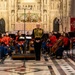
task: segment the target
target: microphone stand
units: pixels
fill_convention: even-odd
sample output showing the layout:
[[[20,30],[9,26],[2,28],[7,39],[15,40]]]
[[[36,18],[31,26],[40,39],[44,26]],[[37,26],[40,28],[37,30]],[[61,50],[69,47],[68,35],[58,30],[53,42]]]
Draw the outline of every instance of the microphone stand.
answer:
[[[23,54],[26,54],[26,43],[25,45],[26,41],[25,30],[25,11],[26,9],[24,7],[24,50]],[[26,69],[25,62],[25,55],[24,58],[23,67],[25,67]]]

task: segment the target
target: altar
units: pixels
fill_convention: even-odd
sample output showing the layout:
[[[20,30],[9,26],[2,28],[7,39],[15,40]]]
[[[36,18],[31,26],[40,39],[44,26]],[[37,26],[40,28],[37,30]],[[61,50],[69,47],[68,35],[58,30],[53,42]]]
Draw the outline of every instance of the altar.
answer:
[[[25,27],[25,31],[32,31],[35,27],[36,29],[36,24],[39,22],[25,22],[25,26],[24,25],[24,23],[22,22],[16,22],[15,27],[15,31],[19,30],[23,30],[24,32],[24,26]],[[40,22],[40,26],[42,29],[43,26]]]

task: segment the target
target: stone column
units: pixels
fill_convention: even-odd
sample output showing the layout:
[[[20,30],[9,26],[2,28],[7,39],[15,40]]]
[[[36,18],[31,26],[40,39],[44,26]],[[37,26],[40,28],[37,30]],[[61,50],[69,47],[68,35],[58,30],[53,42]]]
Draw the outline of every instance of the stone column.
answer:
[[[18,12],[17,13],[18,7],[17,3],[18,5],[18,0],[15,0],[15,24],[17,21],[17,14]]]
[[[12,27],[11,31],[14,31],[15,27],[15,1],[17,0],[10,0],[12,1],[11,6],[11,27]]]
[[[42,25],[43,29],[44,29],[43,18],[43,0],[40,1],[41,5],[41,19],[42,23],[43,27]]]
[[[67,0],[67,16],[66,21],[67,25],[66,28],[66,32],[70,32],[70,23],[71,11],[70,13],[71,9],[71,5],[72,1],[71,3],[72,0]]]
[[[64,0],[63,1],[63,31],[66,32],[67,30],[67,25],[68,27],[67,23],[67,0],[66,1]]]
[[[50,22],[49,18],[50,20],[50,14],[49,16],[50,12],[50,7],[49,6],[50,2],[49,4],[50,0],[46,0],[47,2],[47,30],[49,33],[50,28],[50,24],[49,20]]]
[[[12,30],[11,23],[11,0],[8,0],[8,24],[9,22],[8,27],[8,31],[11,31]]]

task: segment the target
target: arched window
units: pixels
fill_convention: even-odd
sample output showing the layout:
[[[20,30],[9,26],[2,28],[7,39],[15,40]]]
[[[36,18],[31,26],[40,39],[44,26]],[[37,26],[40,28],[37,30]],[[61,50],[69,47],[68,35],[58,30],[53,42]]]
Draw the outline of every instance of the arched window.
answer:
[[[54,32],[58,32],[59,30],[59,19],[56,17],[53,22],[53,30]]]
[[[3,33],[5,32],[5,21],[2,17],[0,20],[0,32]]]

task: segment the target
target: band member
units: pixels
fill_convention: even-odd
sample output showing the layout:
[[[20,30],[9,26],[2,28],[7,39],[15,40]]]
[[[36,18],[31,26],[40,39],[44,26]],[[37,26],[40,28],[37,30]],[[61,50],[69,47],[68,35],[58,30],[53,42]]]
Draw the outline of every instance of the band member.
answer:
[[[24,48],[25,36],[24,38],[19,30],[17,33],[16,39],[15,43],[16,41],[17,51],[15,52],[21,53],[19,54],[24,53]]]
[[[34,48],[35,52],[36,60],[40,60],[40,56],[41,52],[40,50],[41,50],[42,39],[43,33],[43,29],[40,28],[40,24],[36,24],[36,28],[34,30],[33,28],[32,37],[34,40]]]
[[[64,33],[63,41],[64,45],[64,50],[69,50],[70,46],[70,39],[68,37],[67,33]]]
[[[6,32],[4,37],[2,39],[2,43],[3,41],[5,45],[8,46],[9,46],[10,40],[10,38],[8,32]]]
[[[0,44],[2,41],[2,34],[0,32]]]
[[[29,31],[27,31],[26,38],[26,40],[27,50],[29,50],[29,43],[31,39],[31,35],[30,35]]]
[[[8,48],[9,48],[11,37],[10,39],[9,35],[7,31],[3,37],[2,35],[2,43],[1,44],[4,49],[4,55],[8,55],[10,52]]]
[[[55,34],[50,32],[49,34],[50,46],[52,46],[56,43],[57,39],[55,35],[53,35]]]

